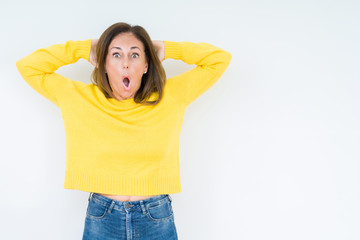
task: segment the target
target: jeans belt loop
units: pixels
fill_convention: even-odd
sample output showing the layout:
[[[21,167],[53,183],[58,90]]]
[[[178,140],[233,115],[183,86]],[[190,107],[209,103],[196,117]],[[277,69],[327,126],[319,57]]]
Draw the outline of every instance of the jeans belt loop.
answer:
[[[109,213],[111,213],[116,203],[113,199],[107,211]]]
[[[140,204],[143,214],[146,214],[146,207],[143,200],[140,200]]]

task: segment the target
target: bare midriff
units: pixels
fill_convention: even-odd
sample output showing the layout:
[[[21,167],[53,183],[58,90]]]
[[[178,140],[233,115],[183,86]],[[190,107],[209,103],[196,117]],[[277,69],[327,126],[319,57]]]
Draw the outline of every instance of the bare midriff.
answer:
[[[153,197],[157,196],[158,195],[141,196],[137,196],[121,195],[114,195],[110,194],[98,193],[100,194],[107,197],[117,201],[138,201]]]

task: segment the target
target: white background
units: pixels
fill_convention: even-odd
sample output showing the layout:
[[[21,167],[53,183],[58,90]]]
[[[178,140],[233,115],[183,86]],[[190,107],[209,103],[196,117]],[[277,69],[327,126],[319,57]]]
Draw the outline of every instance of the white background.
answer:
[[[360,239],[360,155],[359,151],[360,55],[360,5],[358,1],[301,0],[295,1],[233,1],[229,0],[215,1],[88,1],[2,1],[0,9],[0,40],[1,106],[0,229],[1,239],[81,239],[89,193],[80,191],[63,189],[65,162],[65,134],[60,109],[28,86],[17,71],[15,64],[17,60],[39,48],[71,40],[82,40],[99,37],[103,31],[113,23],[122,21],[143,26],[153,39],[179,41],[207,42],[231,52],[233,57],[230,66],[218,82],[189,106],[186,113],[181,135],[180,154],[182,193],[172,194],[175,219],[179,239],[304,240]],[[82,59],[76,63],[61,68],[57,72],[73,79],[89,83],[92,65]],[[193,67],[171,59],[163,62],[169,78]]]

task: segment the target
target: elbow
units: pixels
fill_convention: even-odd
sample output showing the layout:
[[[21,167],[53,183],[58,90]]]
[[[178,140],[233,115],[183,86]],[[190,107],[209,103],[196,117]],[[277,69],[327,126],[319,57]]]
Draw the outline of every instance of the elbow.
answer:
[[[21,60],[16,61],[16,67],[20,73],[21,73],[24,67],[23,59],[19,59]]]
[[[25,79],[27,79],[29,76],[31,72],[29,68],[28,62],[27,62],[25,58],[21,58],[20,60],[16,61],[16,67],[21,76]]]
[[[230,52],[223,50],[223,58],[226,65],[227,67],[230,63],[232,58],[232,54]]]
[[[21,67],[21,59],[17,61],[16,62],[16,68],[19,70]]]

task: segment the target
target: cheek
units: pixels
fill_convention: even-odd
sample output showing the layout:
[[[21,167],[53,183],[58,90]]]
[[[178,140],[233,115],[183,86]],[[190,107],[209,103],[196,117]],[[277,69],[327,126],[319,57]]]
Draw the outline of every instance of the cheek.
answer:
[[[105,68],[106,72],[111,75],[115,74],[119,74],[120,72],[120,70],[118,69],[120,69],[114,62],[110,61],[106,63]]]
[[[138,78],[140,82],[141,80],[141,79],[144,73],[145,67],[145,65],[143,64],[136,64],[134,67],[134,73]]]

